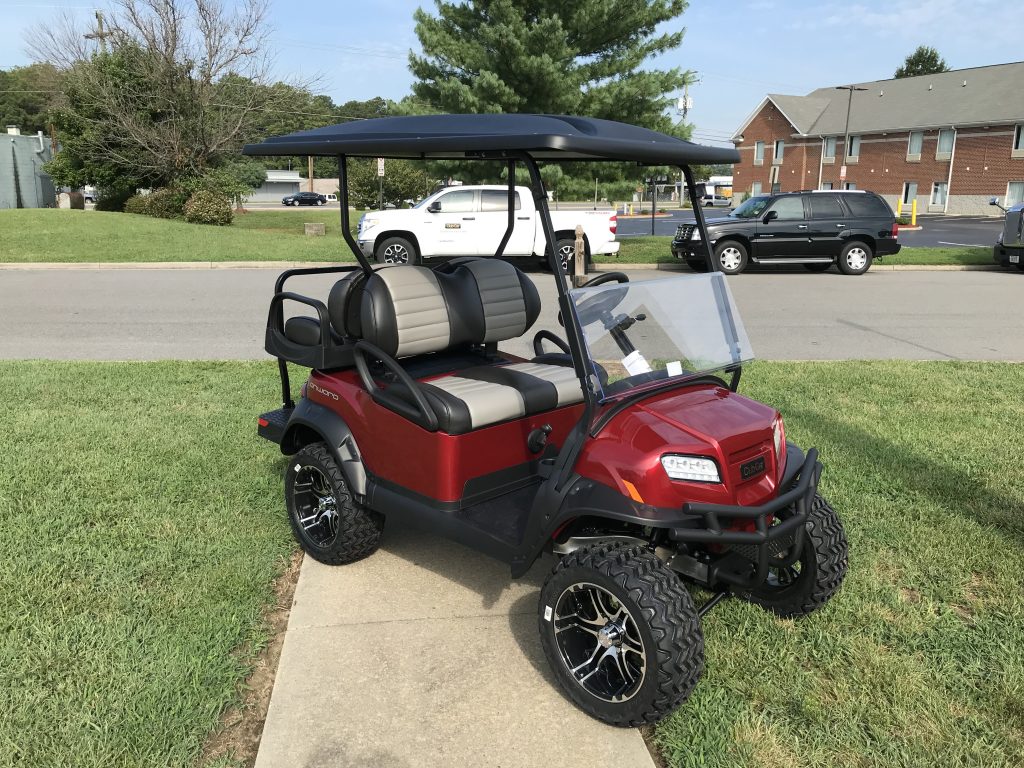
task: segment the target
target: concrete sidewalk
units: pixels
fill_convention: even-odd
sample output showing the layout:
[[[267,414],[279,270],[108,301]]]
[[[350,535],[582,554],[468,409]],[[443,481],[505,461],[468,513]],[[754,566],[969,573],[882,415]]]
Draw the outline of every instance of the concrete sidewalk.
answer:
[[[557,691],[537,637],[537,602],[540,585],[555,562],[550,557],[540,560],[524,579],[512,581],[506,566],[458,545],[412,530],[388,527],[382,549],[366,560],[348,566],[328,567],[304,558],[257,761],[257,768],[371,766],[375,768],[457,766],[592,768],[595,764],[653,768],[653,762],[638,731],[605,726],[580,712]]]

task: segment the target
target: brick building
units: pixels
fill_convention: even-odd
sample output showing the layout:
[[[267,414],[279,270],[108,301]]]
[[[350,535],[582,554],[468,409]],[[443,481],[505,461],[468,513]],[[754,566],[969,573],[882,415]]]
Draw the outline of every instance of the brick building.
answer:
[[[1024,61],[907,78],[860,83],[855,91],[837,87],[820,88],[805,96],[768,94],[732,138],[742,158],[734,169],[734,191],[748,194],[821,188],[850,188],[872,190],[884,196],[894,208],[901,199],[905,208],[916,196],[919,213],[1001,214],[987,203],[995,195],[1008,203],[1024,202]],[[845,145],[849,119],[849,151]]]

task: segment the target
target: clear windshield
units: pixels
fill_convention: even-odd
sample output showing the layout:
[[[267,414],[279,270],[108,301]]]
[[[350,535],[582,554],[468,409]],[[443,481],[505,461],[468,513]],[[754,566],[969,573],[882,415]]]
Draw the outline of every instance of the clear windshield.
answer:
[[[740,206],[730,213],[730,217],[747,219],[758,217],[766,207],[771,197],[763,196],[765,197],[752,197],[743,202]]]
[[[683,380],[753,360],[752,350],[723,273],[710,273],[627,283],[610,283],[595,287],[571,289],[570,297],[583,330],[587,354],[596,365],[600,399],[617,397],[633,389],[672,378]]]

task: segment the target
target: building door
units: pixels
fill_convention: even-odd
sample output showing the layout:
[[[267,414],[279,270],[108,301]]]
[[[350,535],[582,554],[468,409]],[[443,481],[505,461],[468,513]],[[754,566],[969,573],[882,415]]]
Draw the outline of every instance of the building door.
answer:
[[[781,192],[779,180],[779,166],[774,165],[770,168],[769,181],[770,189],[772,193],[776,193]]]
[[[911,205],[917,196],[917,190],[918,186],[916,182],[908,181],[904,183],[903,188],[902,203],[905,205]]]

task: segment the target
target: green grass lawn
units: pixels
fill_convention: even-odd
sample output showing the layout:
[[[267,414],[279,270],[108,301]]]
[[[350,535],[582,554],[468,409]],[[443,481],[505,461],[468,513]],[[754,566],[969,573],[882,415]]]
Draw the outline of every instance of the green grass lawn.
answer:
[[[336,207],[309,208],[299,211],[253,210],[237,215],[230,227],[204,226],[134,215],[88,211],[40,210],[0,210],[0,262],[177,262],[200,261],[355,261],[349,249],[340,237],[340,215]],[[880,264],[992,264],[991,248],[906,248],[896,256],[886,257]],[[670,237],[623,237],[619,255],[597,255],[594,260],[603,264],[680,263],[671,256]],[[302,225],[307,222],[325,222],[327,237],[305,237]],[[362,212],[353,209],[350,220],[355,228]]]
[[[280,454],[255,436],[255,415],[276,399],[276,371],[270,363],[45,363],[0,362],[0,385],[8,395],[0,447],[4,460],[0,491],[0,763],[30,766],[190,766],[263,639],[259,613],[273,598],[271,583],[293,549],[282,508]],[[779,620],[754,606],[727,600],[705,619],[707,670],[691,701],[657,728],[653,737],[668,766],[748,767],[761,766],[1019,766],[1024,764],[1024,474],[1020,469],[1024,405],[1018,395],[1022,364],[879,363],[758,363],[745,373],[741,390],[783,410],[790,440],[821,449],[825,469],[821,487],[844,519],[850,543],[850,573],[841,593],[821,612],[801,622]]]

